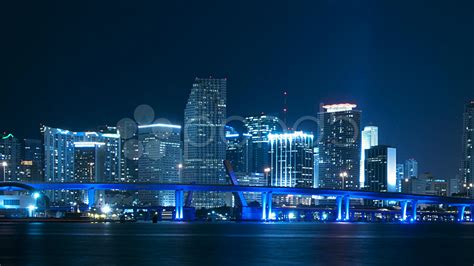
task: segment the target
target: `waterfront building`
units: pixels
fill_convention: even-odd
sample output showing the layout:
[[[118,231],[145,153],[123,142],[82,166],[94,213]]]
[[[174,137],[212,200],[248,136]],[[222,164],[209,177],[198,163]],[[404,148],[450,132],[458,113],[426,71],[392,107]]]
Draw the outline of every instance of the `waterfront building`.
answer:
[[[355,110],[356,104],[334,104],[332,105],[322,105],[323,110],[318,114],[319,118],[319,133],[320,135],[318,144],[320,161],[319,166],[319,179],[320,187],[324,188],[339,189],[358,189],[360,186],[360,156],[361,152],[360,125],[361,111]]]
[[[184,113],[184,169],[183,182],[187,183],[206,184],[224,184],[228,183],[223,165],[223,161],[226,156],[226,148],[224,127],[226,122],[226,91],[227,79],[207,78],[196,78],[193,84]],[[225,197],[220,193],[213,193],[193,193],[193,205],[196,207],[213,207],[225,205]]]
[[[362,132],[361,133],[361,151],[360,172],[360,187],[363,187],[365,184],[365,150],[378,145],[378,127],[374,126],[366,126]]]
[[[396,149],[392,147],[384,145],[377,145],[365,150],[365,188],[370,191],[379,192],[397,192],[396,181],[397,177],[396,172]]]
[[[140,125],[138,128],[138,139],[144,148],[142,156],[138,159],[138,182],[167,183],[181,183],[181,170],[182,156],[181,133],[181,126],[179,125],[157,123],[148,125]],[[147,191],[139,193],[142,203],[147,204],[163,206],[175,206],[175,193],[172,191],[160,191],[158,192]]]
[[[462,148],[463,146],[462,154],[461,175],[460,186],[463,193],[469,195],[474,198],[474,192],[473,194],[474,186],[474,101],[472,101],[465,106],[465,110],[463,116],[463,141]]]

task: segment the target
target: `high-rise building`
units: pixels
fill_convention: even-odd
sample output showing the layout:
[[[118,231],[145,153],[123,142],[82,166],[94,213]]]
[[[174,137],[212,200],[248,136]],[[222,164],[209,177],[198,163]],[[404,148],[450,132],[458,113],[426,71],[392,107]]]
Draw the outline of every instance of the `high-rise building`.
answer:
[[[144,148],[142,156],[138,159],[138,182],[169,183],[181,183],[180,173],[182,160],[181,137],[181,126],[168,124],[157,123],[148,125],[140,125],[138,128],[138,139]],[[175,195],[173,191],[162,191],[156,192],[150,191],[140,192],[140,200],[147,204],[166,206],[173,206],[175,203]]]
[[[271,167],[270,176],[272,186],[285,187],[313,187],[313,166],[314,162],[313,147],[313,135],[297,131],[298,132],[275,134],[269,134],[268,137],[270,145],[270,163]]]
[[[461,175],[460,186],[464,193],[471,195],[474,199],[474,192],[473,194],[474,186],[474,101],[472,101],[466,105],[465,110],[463,116],[463,149],[461,171]]]
[[[361,151],[360,172],[360,187],[363,187],[365,184],[365,150],[378,145],[378,127],[374,126],[366,126],[362,132],[361,133]]]
[[[116,133],[80,132],[74,132],[62,129],[44,126],[40,129],[44,137],[44,157],[45,167],[44,178],[46,182],[72,182],[76,181],[83,182],[118,182],[120,177],[120,135]],[[51,200],[57,202],[66,202],[72,199],[65,193],[57,191],[50,196]],[[95,176],[91,178],[93,172]],[[78,197],[74,196],[75,200]]]
[[[6,163],[4,174],[6,176],[2,176],[1,180],[12,181],[21,181],[18,175],[18,170],[20,166],[21,158],[21,154],[22,146],[20,141],[15,137],[11,134],[3,134],[0,140],[0,161]]]
[[[413,178],[413,177],[417,178],[418,176],[418,162],[414,159],[409,159],[405,161],[404,172],[405,170],[404,177],[405,178]]]
[[[282,127],[280,121],[278,117],[265,115],[258,116],[249,116],[244,119],[244,124],[246,132],[251,136],[252,145],[251,154],[252,162],[250,166],[250,171],[253,172],[263,173],[265,168],[268,168],[270,165],[269,156],[268,154],[270,149],[268,139],[268,134],[272,133],[276,133],[282,131]]]
[[[397,184],[397,192],[402,192],[402,183],[404,179],[404,172],[405,174],[404,168],[404,164],[397,164],[397,168],[396,172],[397,176],[396,182]]]
[[[22,175],[26,180],[33,181],[43,181],[43,176],[44,158],[43,153],[44,151],[42,141],[38,139],[24,139],[23,144],[23,154],[22,159],[20,165]]]
[[[319,176],[319,149],[318,147],[314,147],[313,152],[314,157],[313,172],[313,188],[318,188],[320,187]]]
[[[397,166],[396,159],[396,149],[392,147],[384,145],[377,145],[365,150],[365,173],[366,177],[365,182],[365,188],[370,191],[379,192],[397,192],[396,181],[396,170]]]
[[[184,125],[184,172],[183,181],[186,183],[209,184],[226,184],[225,172],[223,164],[226,154],[225,134],[224,129],[226,121],[226,88],[227,80],[211,78],[207,79],[200,78],[196,78],[193,85],[185,110]],[[193,205],[196,207],[212,207],[224,205],[225,196],[220,193],[193,193]]]
[[[319,169],[319,177],[320,187],[325,188],[339,189],[343,188],[348,189],[358,189],[360,185],[360,155],[361,153],[360,128],[361,111],[353,109],[357,106],[353,104],[335,104],[333,105],[325,105],[321,107],[325,110],[319,113],[319,133],[320,135],[318,144],[320,160]]]
[[[251,173],[252,157],[252,141],[250,135],[246,133],[241,134],[236,131],[232,127],[226,126],[226,159],[229,160],[233,168],[234,172],[247,174]]]

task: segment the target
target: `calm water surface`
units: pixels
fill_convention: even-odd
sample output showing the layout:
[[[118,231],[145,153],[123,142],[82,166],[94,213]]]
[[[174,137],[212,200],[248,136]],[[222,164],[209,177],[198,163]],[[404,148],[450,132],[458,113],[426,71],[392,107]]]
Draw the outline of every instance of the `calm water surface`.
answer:
[[[59,223],[38,223],[28,224],[0,223],[0,266],[9,265],[138,265],[142,264],[165,265],[260,265],[264,264],[281,265],[462,265],[474,266],[474,224],[336,224],[284,223],[273,224],[257,223],[213,223],[103,224]]]

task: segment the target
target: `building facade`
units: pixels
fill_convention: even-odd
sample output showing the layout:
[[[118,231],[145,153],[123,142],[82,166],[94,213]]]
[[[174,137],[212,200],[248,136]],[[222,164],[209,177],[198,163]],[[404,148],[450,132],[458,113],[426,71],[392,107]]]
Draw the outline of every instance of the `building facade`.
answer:
[[[378,145],[365,150],[365,173],[366,177],[365,182],[365,189],[376,192],[397,192],[397,174],[396,149],[392,147],[384,145]]]
[[[258,116],[253,116],[245,117],[244,124],[246,132],[250,135],[252,143],[251,155],[250,155],[252,159],[250,167],[250,172],[263,173],[265,168],[270,167],[269,155],[268,154],[270,149],[268,139],[268,134],[273,133],[282,132],[283,128],[278,117],[266,115],[260,115]]]
[[[469,195],[474,198],[474,147],[474,101],[472,101],[466,105],[465,110],[463,116],[463,149],[462,158],[460,187],[465,194]]]
[[[361,152],[360,125],[361,111],[353,109],[357,106],[353,104],[335,104],[333,105],[326,105],[322,106],[323,110],[318,114],[319,118],[319,140],[318,144],[320,161],[319,166],[319,177],[320,187],[324,188],[339,189],[358,189],[360,186],[360,156]]]
[[[138,127],[138,138],[144,149],[142,155],[138,161],[138,182],[169,183],[181,183],[181,170],[182,156],[181,133],[181,126],[177,125],[166,124],[156,123],[158,124],[142,125]],[[141,201],[145,204],[164,206],[174,206],[175,202],[175,193],[172,191],[160,191],[158,192],[147,191],[139,193]]]
[[[418,176],[418,162],[414,159],[413,158],[405,161],[404,171],[405,171],[404,177],[407,178],[417,178]]]
[[[184,169],[183,182],[187,183],[206,184],[223,184],[227,183],[223,164],[226,154],[225,134],[224,129],[226,121],[226,90],[227,80],[211,78],[207,79],[200,78],[196,78],[193,84],[184,113]],[[219,193],[193,193],[193,205],[196,207],[210,207],[221,206],[225,204],[225,197]]]
[[[20,177],[18,174],[21,162],[22,144],[20,140],[11,134],[3,134],[0,140],[0,162],[6,163],[6,167],[1,165],[0,166],[5,169],[1,169],[2,173],[1,180],[10,181],[21,181]]]
[[[361,132],[361,151],[360,172],[360,187],[363,187],[365,184],[365,150],[378,145],[378,127],[374,126],[367,126],[363,128],[365,129]]]

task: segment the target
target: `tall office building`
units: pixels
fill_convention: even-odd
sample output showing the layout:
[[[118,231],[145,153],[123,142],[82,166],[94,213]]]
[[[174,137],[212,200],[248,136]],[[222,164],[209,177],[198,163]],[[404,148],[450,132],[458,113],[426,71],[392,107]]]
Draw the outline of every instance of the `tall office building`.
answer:
[[[138,138],[144,149],[142,156],[138,159],[138,182],[169,183],[181,183],[180,172],[181,171],[180,164],[182,163],[181,134],[181,126],[168,124],[156,123],[157,124],[144,125],[138,126]],[[140,199],[143,203],[162,206],[174,206],[175,202],[175,193],[172,191],[161,191],[157,192],[149,191],[139,192]]]
[[[32,181],[43,181],[43,176],[44,158],[43,154],[44,150],[42,141],[38,139],[24,139],[23,144],[23,153],[21,163],[21,170],[22,174],[27,180]]]
[[[0,140],[0,159],[1,163],[6,162],[7,166],[5,166],[5,169],[2,169],[3,173],[2,174],[1,180],[12,181],[21,181],[18,175],[18,170],[20,166],[21,158],[21,154],[22,146],[20,141],[15,137],[11,134],[3,134]]]
[[[274,116],[261,115],[259,116],[249,116],[244,119],[244,124],[246,132],[251,136],[252,144],[251,154],[252,162],[250,166],[250,171],[253,172],[263,173],[265,168],[268,168],[270,165],[269,156],[268,154],[270,149],[268,139],[268,134],[272,133],[281,132],[282,128],[279,118]]]
[[[405,178],[417,178],[418,176],[418,162],[414,159],[409,159],[405,161],[404,172],[405,170],[404,177]]]
[[[341,189],[358,189],[360,185],[360,156],[361,152],[360,125],[361,111],[353,109],[357,106],[353,104],[335,104],[333,105],[325,105],[321,107],[325,110],[319,113],[319,133],[320,135],[318,144],[320,160],[319,169],[319,177],[320,187],[324,188]]]
[[[313,152],[314,157],[313,172],[313,188],[318,188],[320,187],[319,176],[319,149],[318,147],[314,147]]]
[[[44,126],[40,129],[44,137],[44,164],[45,162],[44,180],[48,182],[118,182],[120,177],[120,135],[116,133],[80,132],[74,132],[62,129]],[[73,200],[67,192],[63,193],[58,191],[50,195],[51,201],[66,203]],[[74,199],[79,198],[74,194]],[[91,177],[91,173],[94,173],[94,177]]]
[[[398,164],[397,162],[397,169],[396,171],[397,177],[396,181],[397,185],[397,192],[402,192],[402,186],[404,178],[405,171],[404,170],[404,164]]]
[[[365,172],[366,176],[365,183],[365,188],[370,191],[379,192],[397,192],[397,186],[396,182],[397,176],[396,149],[392,147],[383,145],[377,145],[365,150]]]
[[[366,126],[362,132],[361,133],[361,151],[360,172],[360,185],[362,188],[365,184],[365,150],[378,145],[378,127],[374,126]]]
[[[272,186],[285,187],[313,187],[313,166],[314,162],[313,147],[313,135],[297,131],[298,132],[275,134],[270,134],[268,135],[270,146],[270,163],[271,167],[270,176]]]
[[[236,131],[232,127],[226,126],[226,159],[230,161],[233,168],[234,172],[247,174],[251,174],[252,156],[252,140],[249,134],[245,133],[241,134]]]
[[[224,128],[226,121],[226,79],[216,79],[212,78],[206,79],[196,77],[185,109],[184,126],[184,172],[183,181],[186,183],[209,184],[226,184],[225,172],[223,164],[226,154],[226,149]],[[196,207],[212,207],[224,205],[224,195],[221,193],[193,193],[193,205]]]
[[[474,101],[472,101],[466,105],[465,110],[463,116],[463,149],[461,171],[461,175],[460,186],[464,193],[471,195],[474,199]]]

